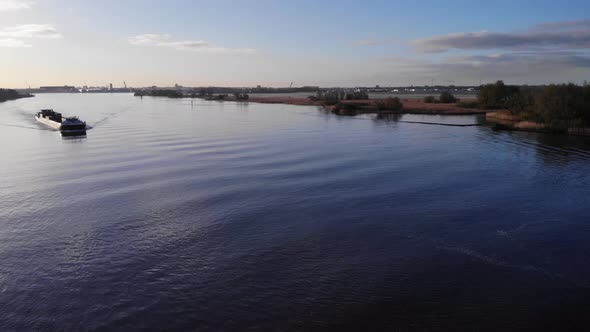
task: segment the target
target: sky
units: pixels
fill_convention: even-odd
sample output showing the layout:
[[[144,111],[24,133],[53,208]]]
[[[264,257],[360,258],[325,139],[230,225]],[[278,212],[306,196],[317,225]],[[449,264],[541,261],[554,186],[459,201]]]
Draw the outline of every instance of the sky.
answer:
[[[489,1],[394,1],[297,1],[245,0],[241,1],[157,0],[0,0],[0,88],[36,87],[46,85],[104,86],[111,83],[117,88],[125,82],[132,87],[181,85],[188,86],[290,86],[328,86],[471,85],[502,80],[511,84],[540,84],[590,81],[590,1],[501,0]]]

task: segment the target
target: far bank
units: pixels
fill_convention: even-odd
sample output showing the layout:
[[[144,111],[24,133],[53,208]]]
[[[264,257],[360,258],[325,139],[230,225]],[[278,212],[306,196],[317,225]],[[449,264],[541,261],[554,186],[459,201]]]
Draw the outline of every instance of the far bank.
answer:
[[[0,89],[0,102],[1,102],[23,98],[33,97],[35,95],[33,95],[29,93],[19,93],[18,91],[11,89]]]

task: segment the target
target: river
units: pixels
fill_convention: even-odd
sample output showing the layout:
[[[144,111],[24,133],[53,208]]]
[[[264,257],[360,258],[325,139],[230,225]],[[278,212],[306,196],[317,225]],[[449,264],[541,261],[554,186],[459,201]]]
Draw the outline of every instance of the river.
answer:
[[[590,300],[590,139],[519,132],[496,132],[485,126],[454,127],[404,122],[482,123],[476,116],[447,117],[414,115],[338,117],[314,107],[138,97],[127,94],[40,94],[36,97],[0,103],[0,325],[3,330],[262,330],[461,330],[588,329]],[[65,138],[35,122],[32,114],[42,108],[52,108],[67,115],[78,115],[92,127],[84,138]]]

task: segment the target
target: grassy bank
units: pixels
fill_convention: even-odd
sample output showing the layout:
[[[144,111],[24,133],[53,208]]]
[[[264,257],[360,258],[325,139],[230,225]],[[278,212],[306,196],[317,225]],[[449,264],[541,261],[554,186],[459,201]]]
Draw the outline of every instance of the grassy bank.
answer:
[[[197,91],[185,94],[175,90],[154,89],[135,92],[135,96],[146,96],[176,98],[196,98],[217,101],[252,102],[270,104],[285,104],[307,106],[318,106],[323,107],[339,115],[353,115],[367,113],[403,113],[426,114],[445,114],[449,115],[462,114],[481,114],[487,111],[460,106],[459,100],[449,93],[443,93],[435,103],[418,99],[401,99],[397,97],[392,97],[376,99],[370,99],[366,93],[360,92],[345,92],[341,90],[329,91],[319,91],[314,95],[306,97],[296,96],[250,96],[244,93],[218,94]]]
[[[401,105],[391,107],[391,105],[396,105],[396,102],[388,102],[384,99],[346,100],[340,101],[333,105],[326,105],[323,101],[306,98],[296,97],[250,97],[249,102],[253,102],[269,104],[287,104],[292,105],[315,106],[323,107],[337,114],[344,115],[350,115],[372,113],[397,113],[420,114],[466,115],[475,114],[486,114],[487,110],[468,108],[462,107],[455,103],[446,104],[436,103],[426,103],[419,99],[398,99]]]

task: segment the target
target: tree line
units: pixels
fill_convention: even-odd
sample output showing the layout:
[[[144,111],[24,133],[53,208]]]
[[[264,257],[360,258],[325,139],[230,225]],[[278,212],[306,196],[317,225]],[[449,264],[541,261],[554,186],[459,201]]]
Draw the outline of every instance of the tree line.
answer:
[[[443,91],[440,95],[438,99],[437,99],[433,96],[428,96],[424,97],[423,101],[426,103],[442,103],[444,104],[455,103],[459,102],[459,99],[454,96],[451,92],[447,91]]]
[[[590,86],[581,86],[573,84],[553,84],[541,87],[523,87],[511,85],[506,85],[502,80],[495,83],[481,86],[477,102],[477,106],[484,109],[505,109],[522,119],[540,122],[554,129],[576,128],[590,126]]]

